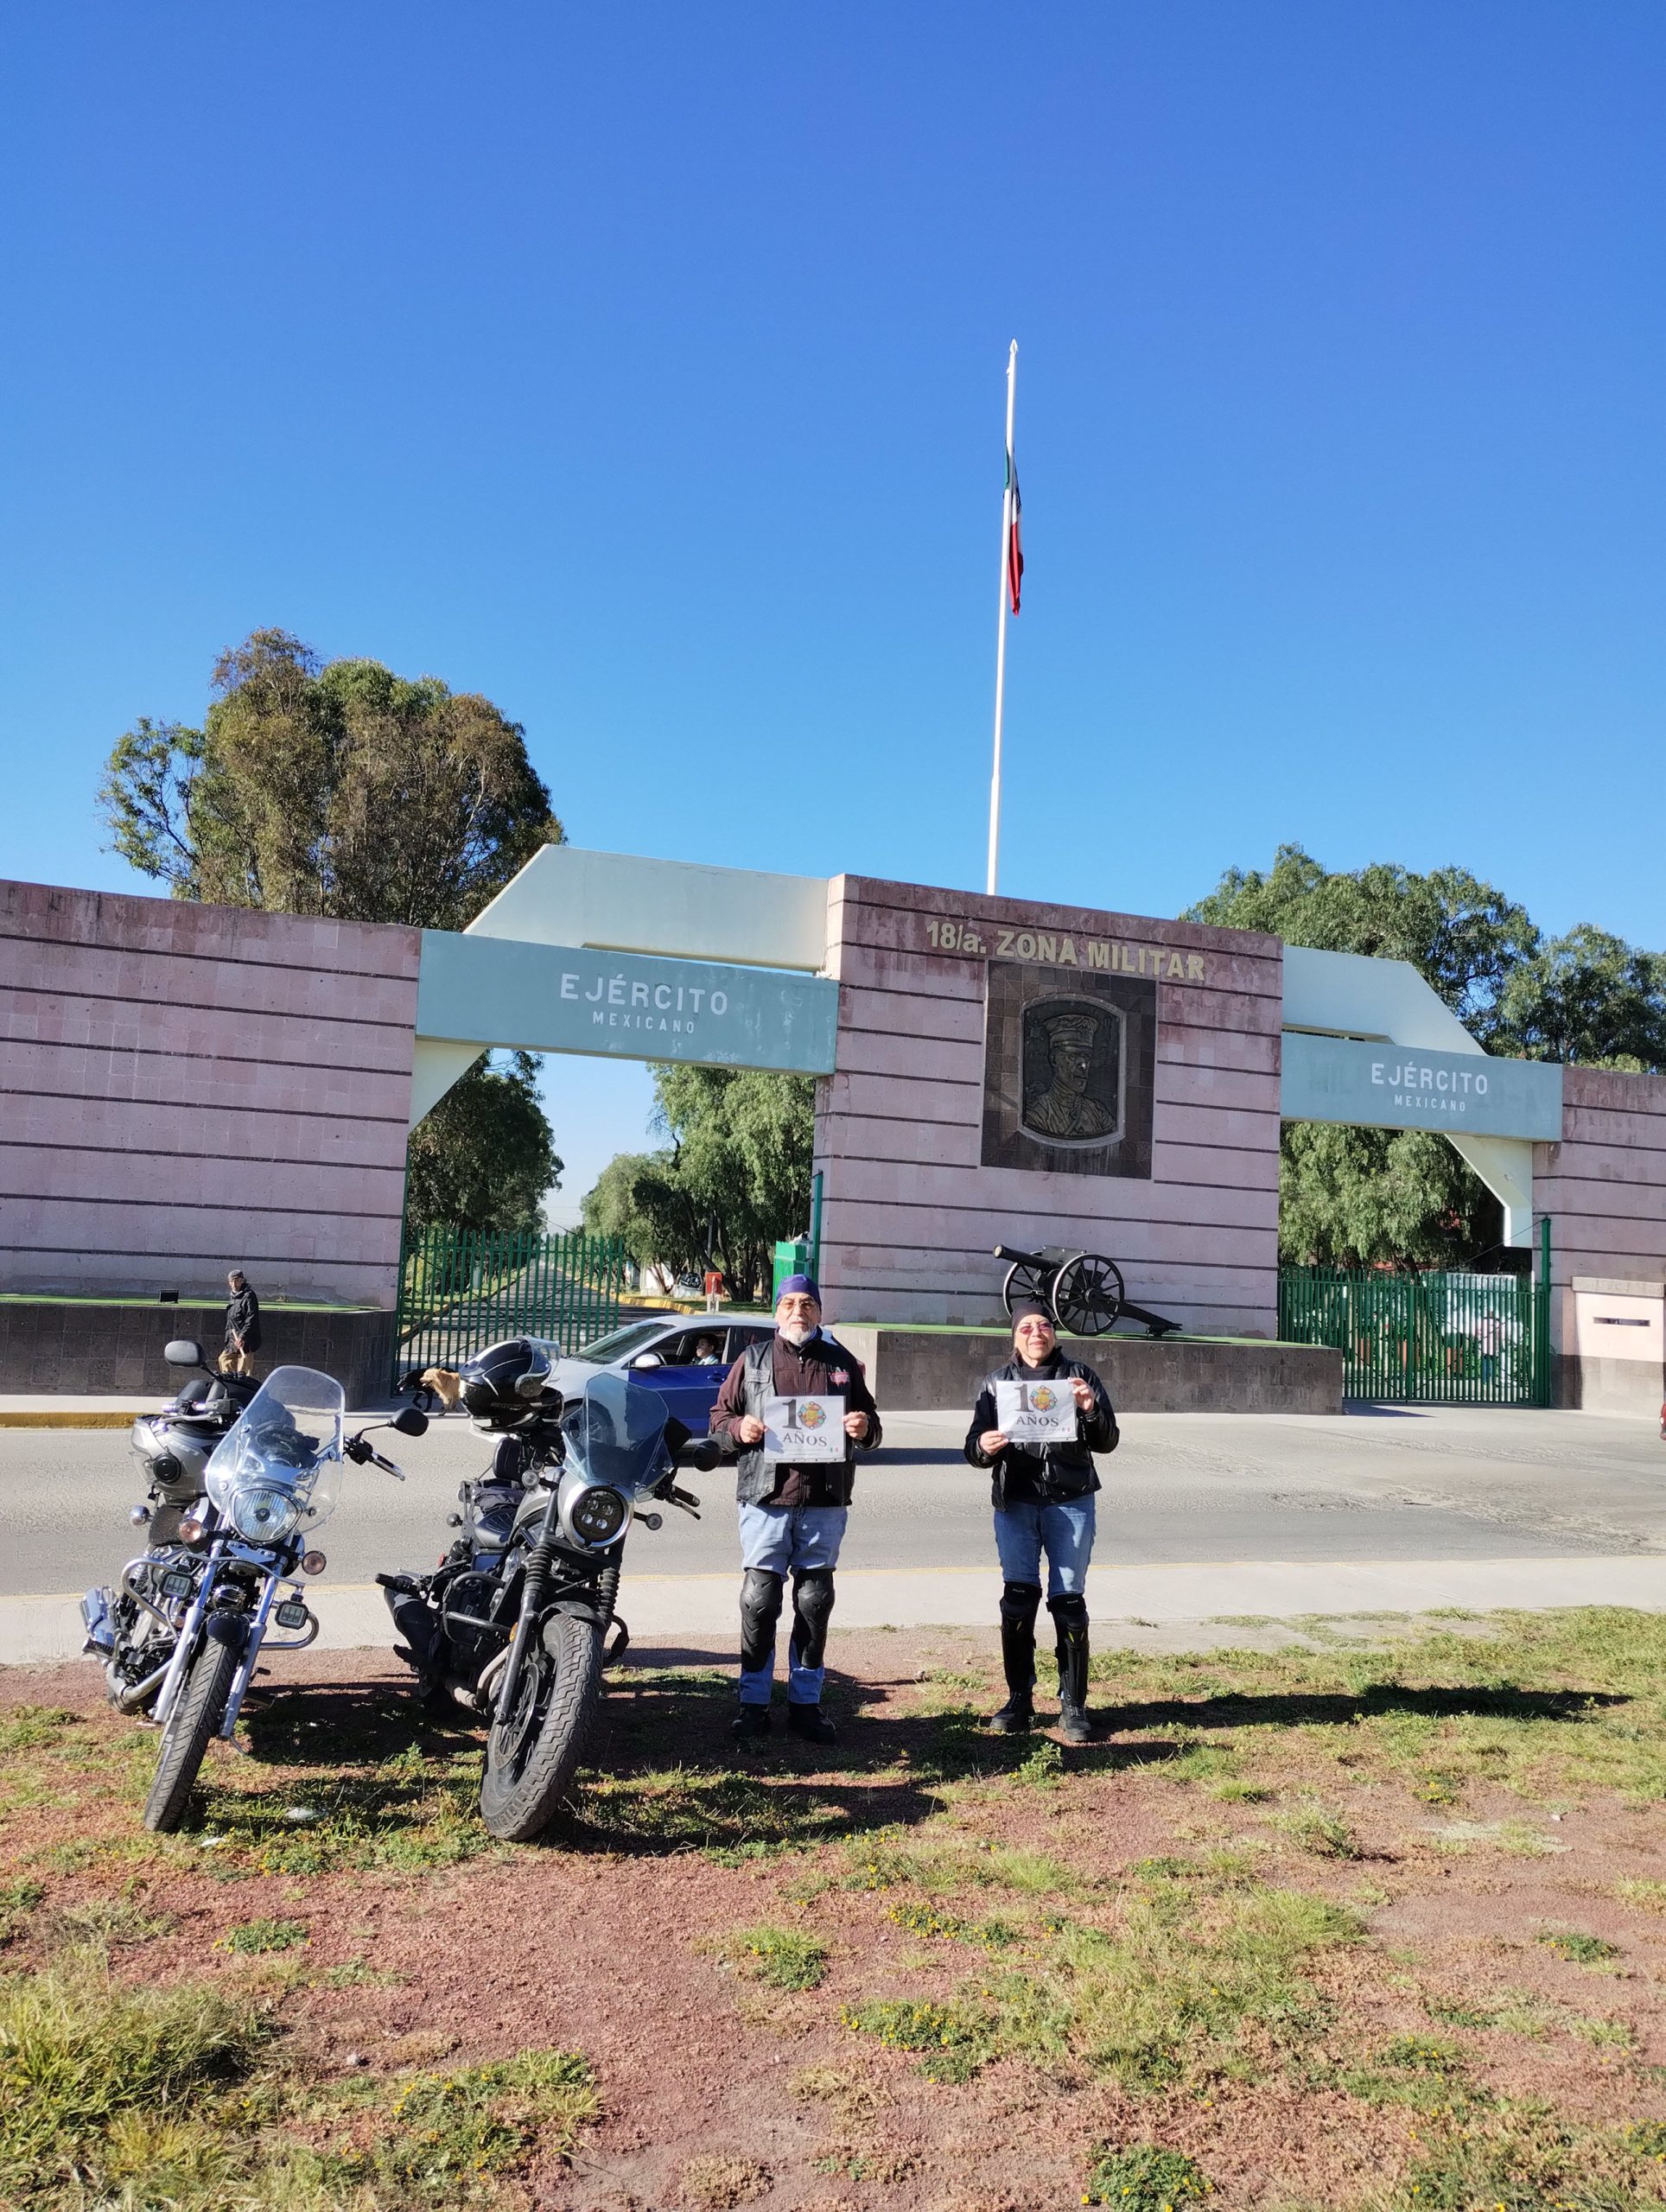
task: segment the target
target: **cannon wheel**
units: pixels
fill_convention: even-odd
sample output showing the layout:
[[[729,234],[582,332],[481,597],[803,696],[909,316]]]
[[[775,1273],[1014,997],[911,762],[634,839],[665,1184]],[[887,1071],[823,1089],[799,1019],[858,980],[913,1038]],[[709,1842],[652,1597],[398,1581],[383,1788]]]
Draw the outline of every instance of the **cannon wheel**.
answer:
[[[1116,1262],[1101,1255],[1083,1252],[1059,1268],[1052,1285],[1052,1306],[1059,1332],[1088,1338],[1109,1332],[1117,1319],[1126,1295],[1123,1278]]]
[[[1052,1303],[1052,1270],[1021,1262],[1009,1267],[1003,1285],[1002,1297],[1007,1312],[1011,1317],[1016,1302],[1021,1299],[1033,1300],[1046,1306]]]

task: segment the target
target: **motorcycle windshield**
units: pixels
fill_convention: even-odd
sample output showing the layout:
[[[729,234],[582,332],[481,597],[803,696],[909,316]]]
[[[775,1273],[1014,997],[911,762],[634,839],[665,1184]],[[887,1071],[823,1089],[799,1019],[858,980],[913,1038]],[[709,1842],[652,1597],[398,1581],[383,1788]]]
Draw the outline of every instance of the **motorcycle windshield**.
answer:
[[[207,1463],[204,1484],[217,1510],[238,1526],[250,1516],[237,1508],[237,1499],[255,1491],[280,1491],[291,1499],[297,1510],[290,1529],[309,1528],[328,1517],[340,1491],[345,1398],[341,1386],[327,1375],[302,1367],[284,1366],[275,1369]]]
[[[604,1371],[587,1382],[581,1395],[568,1400],[562,1414],[562,1426],[570,1459],[594,1481],[609,1484],[628,1495],[659,1478],[666,1464],[663,1440],[667,1415],[664,1400],[659,1393],[629,1383],[622,1375]]]

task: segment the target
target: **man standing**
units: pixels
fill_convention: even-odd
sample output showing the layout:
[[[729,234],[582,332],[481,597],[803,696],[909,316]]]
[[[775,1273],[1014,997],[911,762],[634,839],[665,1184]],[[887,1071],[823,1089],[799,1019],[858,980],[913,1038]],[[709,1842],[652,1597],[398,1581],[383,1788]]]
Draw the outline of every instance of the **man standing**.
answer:
[[[731,1368],[717,1399],[710,1429],[727,1452],[739,1453],[737,1492],[743,1567],[740,1708],[731,1732],[741,1742],[768,1733],[776,1641],[785,1574],[793,1578],[793,1624],[790,1642],[787,1723],[790,1732],[817,1745],[836,1741],[836,1729],[821,1711],[826,1633],[834,1599],[834,1576],[854,1484],[853,1452],[876,1448],[882,1437],[878,1411],[856,1361],[822,1332],[819,1287],[807,1274],[787,1278],[777,1296],[775,1335],[753,1343]],[[843,1403],[843,1447],[840,1456],[791,1462],[771,1450],[772,1420],[782,1418],[780,1405],[807,1398]]]
[[[261,1338],[258,1298],[241,1270],[232,1270],[227,1279],[231,1295],[226,1305],[225,1345],[219,1363],[223,1373],[246,1374],[252,1372],[252,1354],[260,1348]]]

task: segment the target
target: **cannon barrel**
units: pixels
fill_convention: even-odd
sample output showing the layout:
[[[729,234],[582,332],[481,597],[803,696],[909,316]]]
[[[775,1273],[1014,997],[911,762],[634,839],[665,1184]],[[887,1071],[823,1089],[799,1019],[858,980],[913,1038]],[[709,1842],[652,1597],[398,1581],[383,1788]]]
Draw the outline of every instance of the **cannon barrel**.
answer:
[[[1045,1267],[1047,1263],[1041,1255],[1026,1251],[999,1243],[994,1249],[994,1255],[998,1259],[1033,1267]]]

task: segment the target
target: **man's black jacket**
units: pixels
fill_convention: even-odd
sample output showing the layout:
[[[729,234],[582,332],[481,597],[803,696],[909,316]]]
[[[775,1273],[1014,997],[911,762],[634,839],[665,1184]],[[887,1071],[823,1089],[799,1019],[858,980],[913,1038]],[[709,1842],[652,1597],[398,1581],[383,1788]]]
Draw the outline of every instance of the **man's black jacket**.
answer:
[[[985,1378],[979,1393],[965,1441],[964,1456],[973,1466],[992,1468],[992,1502],[997,1509],[1027,1501],[1054,1503],[1084,1496],[1102,1487],[1091,1454],[1115,1451],[1120,1438],[1114,1411],[1102,1381],[1091,1369],[1056,1351],[1033,1368],[1014,1357]],[[1094,1393],[1094,1410],[1078,1415],[1078,1440],[1045,1446],[1040,1452],[1009,1444],[992,1459],[982,1452],[979,1440],[983,1433],[998,1428],[995,1386],[999,1380],[1086,1380]]]
[[[226,1308],[226,1338],[228,1344],[240,1338],[244,1351],[251,1353],[260,1347],[259,1302],[254,1290],[245,1283],[242,1290],[232,1293]]]

